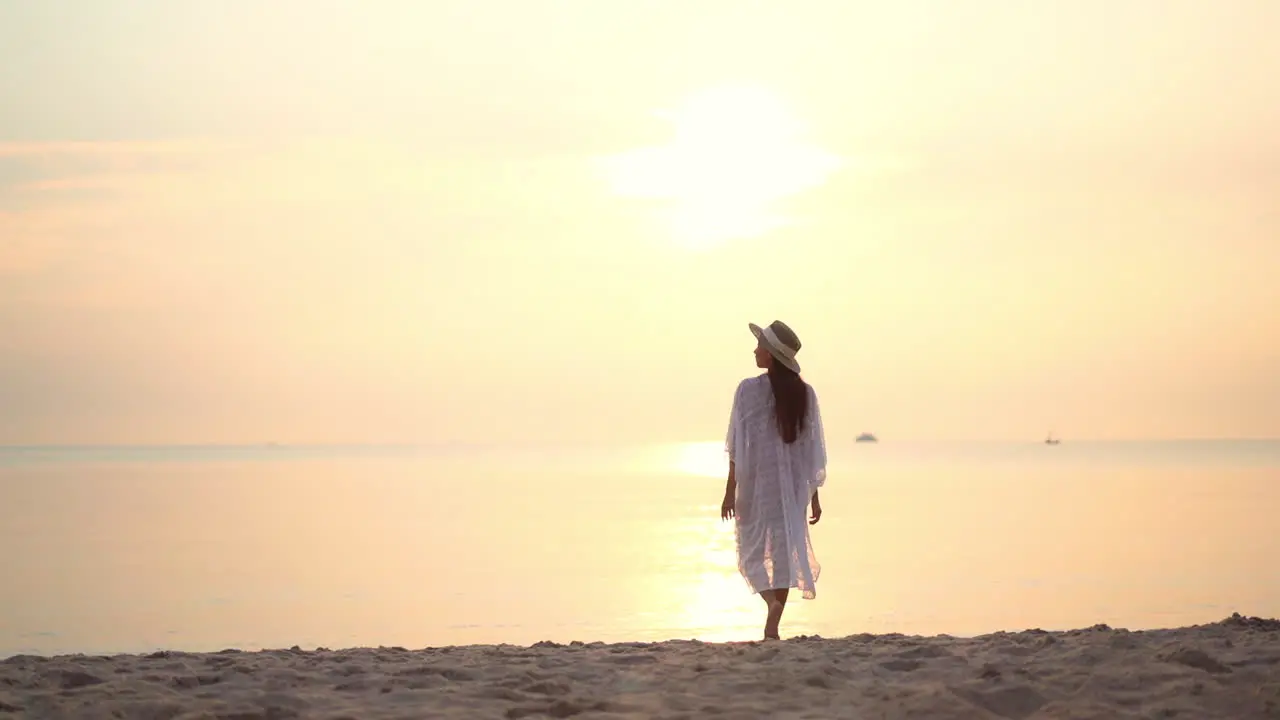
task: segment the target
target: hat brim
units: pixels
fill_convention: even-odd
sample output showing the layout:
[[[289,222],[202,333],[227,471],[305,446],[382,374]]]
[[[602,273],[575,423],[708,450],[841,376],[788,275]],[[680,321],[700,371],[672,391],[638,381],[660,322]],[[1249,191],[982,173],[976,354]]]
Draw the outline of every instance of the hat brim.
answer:
[[[769,350],[772,357],[797,374],[801,372],[799,363],[793,358],[789,358],[781,354],[774,345],[764,333],[764,329],[755,323],[748,323],[748,326],[753,335]]]

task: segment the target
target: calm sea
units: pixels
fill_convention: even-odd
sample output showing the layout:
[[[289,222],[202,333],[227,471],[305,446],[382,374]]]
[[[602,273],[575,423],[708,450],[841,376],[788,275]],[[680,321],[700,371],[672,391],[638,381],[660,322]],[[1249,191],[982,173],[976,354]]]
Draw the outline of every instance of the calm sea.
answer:
[[[212,447],[98,448],[0,448],[0,655],[278,647],[409,646],[554,640],[755,639],[764,609],[735,572],[732,528],[718,519],[724,468],[717,443],[634,448]],[[1003,629],[1080,627],[1101,623],[1136,629],[1215,621],[1230,613],[1280,616],[1280,441],[1205,441],[1156,443],[966,444],[855,443],[833,449],[823,521],[812,530],[822,572],[816,601],[793,601],[784,620],[784,634],[887,632],[968,635]]]

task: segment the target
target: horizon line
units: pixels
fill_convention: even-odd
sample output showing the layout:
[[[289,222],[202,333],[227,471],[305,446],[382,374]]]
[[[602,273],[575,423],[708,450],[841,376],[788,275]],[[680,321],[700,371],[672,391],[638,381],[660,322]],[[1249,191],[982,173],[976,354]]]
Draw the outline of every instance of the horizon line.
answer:
[[[225,448],[337,448],[343,447],[394,448],[456,447],[571,446],[624,446],[714,444],[722,441],[716,440],[663,440],[641,441],[567,440],[505,441],[373,441],[334,440],[330,441],[226,441],[203,442],[197,441],[167,442],[65,442],[43,443],[0,443],[0,450],[67,449],[156,449]],[[1060,439],[1062,445],[1081,444],[1188,443],[1197,442],[1280,442],[1280,436],[1201,436],[1197,437],[1153,437]],[[997,438],[907,438],[895,440],[880,439],[873,443],[858,443],[851,437],[844,440],[827,440],[827,445],[844,444],[933,444],[954,443],[977,444],[1043,444],[1044,440]]]

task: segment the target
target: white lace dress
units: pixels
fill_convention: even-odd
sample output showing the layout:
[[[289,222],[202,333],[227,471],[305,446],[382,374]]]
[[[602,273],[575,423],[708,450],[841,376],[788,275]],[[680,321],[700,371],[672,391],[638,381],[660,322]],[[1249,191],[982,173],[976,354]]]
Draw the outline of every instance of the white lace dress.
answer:
[[[810,539],[806,508],[813,492],[824,484],[826,472],[826,449],[821,417],[815,392],[808,386],[809,402],[803,430],[793,443],[784,443],[775,420],[772,390],[766,374],[742,381],[736,390],[726,441],[726,451],[734,464],[737,487],[735,524],[739,569],[754,593],[774,589],[799,588],[806,599],[814,599],[820,570]]]

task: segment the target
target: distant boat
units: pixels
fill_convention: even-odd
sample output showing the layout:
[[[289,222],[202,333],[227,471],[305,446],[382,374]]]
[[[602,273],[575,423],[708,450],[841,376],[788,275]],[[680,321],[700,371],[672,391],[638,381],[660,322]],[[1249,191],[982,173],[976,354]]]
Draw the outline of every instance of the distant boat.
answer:
[[[879,441],[874,434],[864,432],[856,437],[856,442],[861,443],[874,443]]]
[[[1045,445],[1057,445],[1060,443],[1060,439],[1054,437],[1051,431],[1044,441]]]

